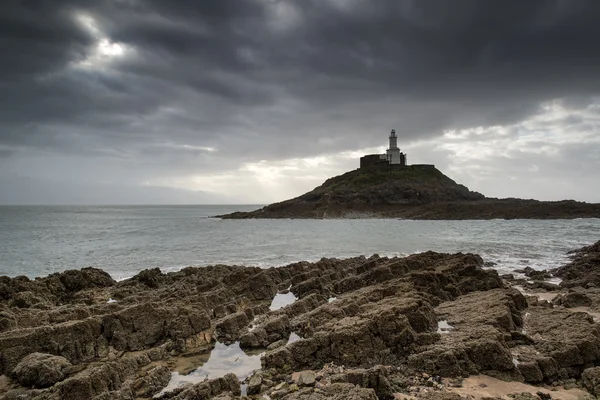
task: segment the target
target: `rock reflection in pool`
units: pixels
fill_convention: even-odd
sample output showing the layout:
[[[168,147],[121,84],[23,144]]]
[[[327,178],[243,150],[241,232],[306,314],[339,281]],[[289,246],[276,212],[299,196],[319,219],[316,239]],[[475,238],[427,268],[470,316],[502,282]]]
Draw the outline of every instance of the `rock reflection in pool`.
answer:
[[[244,352],[240,347],[238,342],[228,345],[218,342],[210,353],[206,362],[186,375],[181,374],[177,371],[172,373],[171,380],[161,393],[169,392],[180,386],[189,383],[198,383],[203,381],[207,378],[211,379],[221,377],[229,373],[234,373],[241,381],[250,375],[256,370],[261,368],[261,363],[260,359],[264,351],[258,351]]]
[[[272,311],[280,309],[290,304],[293,304],[298,298],[290,291],[286,293],[277,293],[274,298],[269,308]]]

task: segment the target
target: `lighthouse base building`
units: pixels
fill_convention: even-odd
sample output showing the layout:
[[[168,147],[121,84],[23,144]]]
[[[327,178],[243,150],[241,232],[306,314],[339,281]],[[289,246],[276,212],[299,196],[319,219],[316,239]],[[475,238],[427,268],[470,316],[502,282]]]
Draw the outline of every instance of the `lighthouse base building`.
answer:
[[[382,166],[389,167],[392,169],[401,169],[407,167],[407,157],[405,153],[401,152],[397,145],[397,138],[396,131],[393,129],[390,134],[389,139],[389,148],[387,149],[385,154],[374,154],[366,155],[360,158],[360,168],[365,168],[375,166]],[[426,167],[434,168],[434,165],[422,164],[410,166],[411,167],[428,168]]]

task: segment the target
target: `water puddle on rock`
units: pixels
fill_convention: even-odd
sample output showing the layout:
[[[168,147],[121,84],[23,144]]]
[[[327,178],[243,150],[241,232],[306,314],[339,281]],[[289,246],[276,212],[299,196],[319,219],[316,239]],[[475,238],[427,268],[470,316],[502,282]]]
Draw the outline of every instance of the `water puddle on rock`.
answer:
[[[292,343],[296,342],[303,339],[303,338],[298,335],[294,332],[292,332],[289,337],[288,341],[286,345],[288,345]]]
[[[598,322],[600,319],[600,313],[592,311],[591,311],[589,307],[581,306],[579,307],[574,307],[567,309],[573,312],[582,312],[586,313],[592,317],[593,321],[594,322]]]
[[[277,293],[273,299],[269,309],[271,311],[277,310],[294,303],[298,298],[290,291],[286,293]]]
[[[251,322],[249,327],[248,330],[250,332],[254,331],[259,325],[258,322],[260,318],[257,315]]]
[[[557,277],[554,277],[554,276],[546,280],[546,282],[551,284],[558,285],[562,282],[562,279]]]
[[[239,342],[229,345],[217,342],[215,346],[209,353],[187,358],[182,358],[183,363],[179,361],[177,371],[173,372],[169,384],[163,389],[159,395],[173,390],[181,386],[189,383],[193,384],[202,382],[206,379],[210,379],[222,377],[229,373],[234,373],[241,381],[248,377],[256,370],[261,369],[261,357],[264,353],[264,350],[251,351],[245,352],[239,347]],[[189,368],[189,365],[195,363],[195,369]]]
[[[448,334],[449,332],[455,328],[448,324],[447,320],[442,320],[438,321],[438,326],[437,333],[444,334]]]

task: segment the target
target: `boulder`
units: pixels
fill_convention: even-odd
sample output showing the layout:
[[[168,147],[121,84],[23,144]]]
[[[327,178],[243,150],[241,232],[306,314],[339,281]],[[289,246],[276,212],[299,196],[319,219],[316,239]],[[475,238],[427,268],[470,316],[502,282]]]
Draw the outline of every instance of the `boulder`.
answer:
[[[17,364],[12,373],[15,379],[22,385],[28,387],[44,388],[51,386],[65,378],[67,369],[72,365],[66,358],[42,353],[32,353],[25,357]]]
[[[247,394],[250,395],[259,394],[261,390],[262,382],[262,376],[259,374],[254,374],[250,379],[247,386]]]
[[[580,307],[582,306],[587,307],[592,304],[592,299],[584,293],[578,292],[569,292],[560,298],[560,302],[564,307],[569,308]]]
[[[59,274],[55,274],[68,292],[75,292],[86,289],[108,287],[113,286],[116,282],[108,273],[100,269],[90,267],[79,270],[69,270]]]
[[[582,382],[585,388],[591,393],[596,396],[600,396],[600,367],[589,368],[584,370],[582,376]]]
[[[316,378],[316,374],[312,371],[303,371],[299,373],[298,378],[298,385],[301,386],[312,386],[315,384]]]

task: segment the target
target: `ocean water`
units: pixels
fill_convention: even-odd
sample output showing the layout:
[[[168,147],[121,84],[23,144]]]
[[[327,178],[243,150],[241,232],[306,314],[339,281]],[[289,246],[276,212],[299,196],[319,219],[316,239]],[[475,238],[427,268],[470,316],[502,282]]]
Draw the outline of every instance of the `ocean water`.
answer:
[[[428,250],[444,252],[471,252],[480,254],[485,260],[497,263],[495,267],[502,273],[526,266],[543,269],[559,266],[568,261],[565,252],[600,240],[600,219],[552,220],[428,221],[409,221],[393,219],[346,220],[222,220],[208,217],[229,212],[253,210],[258,206],[202,206],[46,206],[30,207],[0,206],[0,275],[37,277],[60,271],[91,266],[104,269],[116,279],[131,277],[142,269],[158,267],[165,271],[174,271],[186,266],[202,266],[216,264],[230,264],[266,267],[283,265],[303,260],[315,261],[323,257],[348,257],[362,255],[402,256]]]

